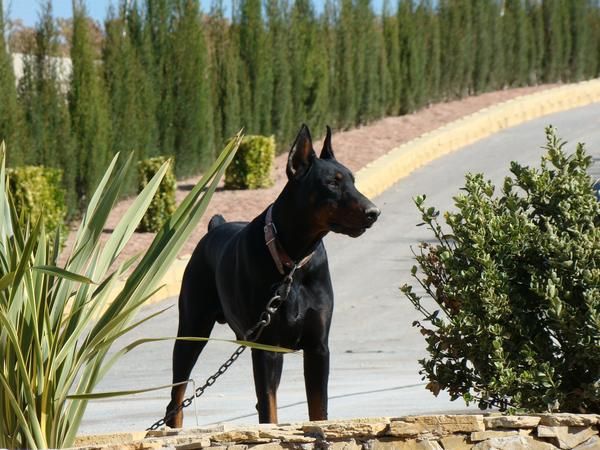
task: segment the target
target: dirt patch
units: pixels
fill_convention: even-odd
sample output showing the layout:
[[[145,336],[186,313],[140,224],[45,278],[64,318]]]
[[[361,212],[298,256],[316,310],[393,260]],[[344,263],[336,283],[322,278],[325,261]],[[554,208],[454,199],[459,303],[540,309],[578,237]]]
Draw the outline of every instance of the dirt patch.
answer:
[[[388,117],[348,131],[334,132],[332,144],[337,159],[352,170],[356,171],[376,159],[398,146],[427,132],[432,131],[448,123],[492,105],[518,97],[554,87],[557,85],[541,85],[541,86],[518,88],[494,92],[450,102],[434,104],[413,114],[402,116]],[[190,237],[180,252],[180,256],[191,254],[197,243],[206,231],[208,221],[216,213],[222,214],[229,221],[248,221],[255,217],[274,201],[286,182],[285,167],[288,154],[282,154],[276,158],[273,171],[275,181],[274,186],[268,189],[245,191],[231,191],[220,189],[216,192],[200,224]],[[154,233],[135,233],[117,261],[123,261],[137,253],[144,252],[150,245],[154,237]],[[132,203],[130,198],[118,203],[110,215],[104,239],[108,238],[109,234]],[[180,203],[200,177],[195,177],[178,181],[177,202]],[[72,244],[75,233],[71,233],[67,242],[67,250]],[[319,152],[323,142],[314,142],[314,148]],[[312,130],[315,135],[325,130]]]

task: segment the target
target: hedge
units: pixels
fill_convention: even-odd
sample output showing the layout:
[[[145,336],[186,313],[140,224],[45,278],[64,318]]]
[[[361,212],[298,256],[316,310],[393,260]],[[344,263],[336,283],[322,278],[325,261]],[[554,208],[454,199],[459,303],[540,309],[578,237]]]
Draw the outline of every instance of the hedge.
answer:
[[[234,159],[228,168],[225,175],[225,188],[230,189],[251,189],[264,188],[272,186],[274,182],[271,176],[271,170],[274,160],[276,144],[274,136],[249,135],[244,137],[237,153]]]
[[[55,231],[60,226],[64,226],[67,210],[65,202],[65,191],[62,187],[62,179],[63,173],[61,169],[39,166],[24,166],[8,169],[8,182],[10,191],[14,200],[17,213],[23,217],[31,217],[31,221],[35,221],[42,215],[45,227],[48,233]]]
[[[175,197],[176,187],[176,181],[173,169],[173,165],[171,164],[158,189],[138,228],[139,231],[146,232],[158,232],[176,209],[176,201]],[[147,184],[158,171],[168,158],[160,156],[138,162],[138,193],[142,191]]]

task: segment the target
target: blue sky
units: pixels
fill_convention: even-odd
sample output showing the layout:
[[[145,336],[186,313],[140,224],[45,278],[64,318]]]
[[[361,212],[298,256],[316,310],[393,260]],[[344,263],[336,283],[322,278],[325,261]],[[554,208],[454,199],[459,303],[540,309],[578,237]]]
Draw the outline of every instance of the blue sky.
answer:
[[[4,0],[4,5],[8,10],[11,19],[22,19],[26,25],[33,25],[37,22],[40,0]],[[107,11],[110,4],[118,4],[118,0],[87,0],[86,2],[89,14],[95,19],[102,22],[106,16]],[[70,17],[72,14],[72,0],[52,0],[53,14],[58,17]],[[201,0],[203,10],[207,10],[210,8],[211,0]]]
[[[4,0],[4,5],[9,11],[10,18],[15,19],[22,19],[26,25],[34,25],[37,19],[40,2],[39,0]],[[116,4],[119,0],[87,0],[88,11],[93,18],[101,22],[105,18],[108,7],[111,3]],[[72,0],[52,0],[54,15],[58,17],[70,17]],[[202,7],[205,12],[210,9],[211,0],[201,0]],[[380,11],[383,0],[374,0],[373,3],[376,13]],[[323,0],[313,0],[313,2],[318,9],[322,6]],[[229,3],[225,0],[224,4]]]

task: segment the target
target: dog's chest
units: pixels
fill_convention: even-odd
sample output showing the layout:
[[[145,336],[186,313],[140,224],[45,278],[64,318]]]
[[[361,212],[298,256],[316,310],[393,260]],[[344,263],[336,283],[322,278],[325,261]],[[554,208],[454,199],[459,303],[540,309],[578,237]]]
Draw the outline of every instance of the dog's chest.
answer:
[[[303,286],[295,286],[290,293],[289,297],[287,298],[273,317],[271,328],[268,333],[269,337],[279,345],[287,348],[296,349],[300,348],[307,326],[307,319],[308,313],[312,306],[308,292]]]

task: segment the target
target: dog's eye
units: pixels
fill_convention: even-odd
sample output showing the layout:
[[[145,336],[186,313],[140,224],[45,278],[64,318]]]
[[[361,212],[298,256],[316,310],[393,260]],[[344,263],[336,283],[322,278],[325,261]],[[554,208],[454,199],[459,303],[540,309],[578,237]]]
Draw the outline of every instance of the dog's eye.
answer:
[[[328,182],[328,187],[331,189],[337,190],[339,187],[339,182],[337,179],[333,179]]]

